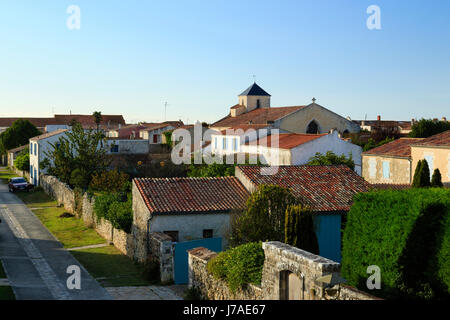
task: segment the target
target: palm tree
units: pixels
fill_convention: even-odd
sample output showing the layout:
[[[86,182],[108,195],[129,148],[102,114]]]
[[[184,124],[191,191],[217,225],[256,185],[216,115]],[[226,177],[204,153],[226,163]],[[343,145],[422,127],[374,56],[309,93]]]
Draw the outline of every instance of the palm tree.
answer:
[[[96,110],[93,114],[94,120],[97,126],[97,132],[99,132],[100,122],[101,124],[102,118],[101,112],[97,111]]]

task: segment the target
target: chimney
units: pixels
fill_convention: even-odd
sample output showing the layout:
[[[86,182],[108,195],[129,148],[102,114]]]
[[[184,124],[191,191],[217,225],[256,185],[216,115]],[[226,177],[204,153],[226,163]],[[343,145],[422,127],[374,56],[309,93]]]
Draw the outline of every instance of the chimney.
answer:
[[[416,121],[413,117],[411,120],[411,125],[414,125]]]
[[[381,115],[378,115],[377,117],[377,121],[381,121]]]
[[[448,122],[447,121],[446,117],[442,117],[442,121],[444,122]]]

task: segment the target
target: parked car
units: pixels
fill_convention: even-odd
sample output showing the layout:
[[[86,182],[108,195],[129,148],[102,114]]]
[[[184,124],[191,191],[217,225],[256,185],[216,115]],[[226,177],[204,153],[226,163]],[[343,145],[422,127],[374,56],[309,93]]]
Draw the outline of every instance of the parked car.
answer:
[[[24,178],[20,177],[13,177],[15,178],[11,178],[8,184],[9,190],[9,192],[22,191],[30,191],[33,187],[33,185],[27,182]]]

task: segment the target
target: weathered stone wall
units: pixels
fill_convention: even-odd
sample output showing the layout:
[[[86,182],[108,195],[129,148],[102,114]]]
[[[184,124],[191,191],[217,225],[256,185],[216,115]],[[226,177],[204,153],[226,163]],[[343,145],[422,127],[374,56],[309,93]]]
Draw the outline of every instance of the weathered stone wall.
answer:
[[[40,179],[40,183],[45,192],[56,200],[60,204],[64,205],[64,208],[69,212],[75,214],[78,218],[82,219],[85,225],[96,230],[98,234],[104,238],[110,243],[123,253],[131,257],[132,257],[134,252],[133,247],[132,235],[127,233],[122,230],[115,229],[110,222],[104,219],[97,219],[94,212],[95,197],[90,197],[85,193],[78,201],[74,191],[68,185],[61,182],[54,176],[41,175]]]
[[[153,232],[149,234],[148,243],[148,259],[155,261],[159,264],[161,282],[166,283],[172,281],[174,277],[174,244],[172,241],[171,237],[163,233],[157,232]]]
[[[25,171],[18,170],[16,167],[12,166],[12,168],[10,165],[10,167],[14,173],[15,173],[20,176],[24,177],[26,180],[30,182],[31,180],[30,181],[30,176],[29,172]]]
[[[340,264],[336,262],[280,242],[265,242],[263,246],[265,257],[262,276],[261,287],[249,285],[244,290],[240,290],[233,294],[224,282],[213,277],[207,270],[207,262],[217,254],[204,248],[196,248],[188,251],[189,259],[189,287],[197,287],[205,298],[215,300],[264,300],[283,300],[287,299],[310,300],[377,300],[378,298],[351,287],[343,285],[336,285],[331,288],[327,288],[326,284],[317,282],[318,277],[329,275],[340,276]]]
[[[199,289],[203,297],[204,297],[210,300],[259,300],[263,299],[263,293],[261,287],[250,284],[244,289],[239,289],[234,293],[230,290],[225,282],[216,278],[207,271],[207,262],[218,254],[205,248],[196,248],[188,251],[189,275],[189,287],[195,287]]]
[[[66,210],[71,213],[75,213],[75,196],[73,191],[67,184],[63,183],[53,176],[41,175],[39,181],[40,185],[44,190],[44,191],[58,202],[58,204],[63,204]]]

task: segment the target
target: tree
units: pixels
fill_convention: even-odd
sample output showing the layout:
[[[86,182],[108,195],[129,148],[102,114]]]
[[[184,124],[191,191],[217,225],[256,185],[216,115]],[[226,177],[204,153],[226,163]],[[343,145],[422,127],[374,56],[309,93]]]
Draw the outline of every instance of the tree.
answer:
[[[301,205],[291,205],[286,209],[285,222],[285,243],[315,254],[319,254],[319,248],[317,236],[314,229],[314,222],[312,213],[310,209]]]
[[[363,146],[363,152],[367,151],[371,149],[375,148],[388,143],[394,141],[394,137],[386,137],[385,139],[378,142],[376,142],[373,138],[369,138],[368,142],[364,145]]]
[[[97,111],[96,110],[93,114],[94,120],[97,126],[97,133],[99,130],[100,124],[102,121],[102,117],[101,112]]]
[[[50,143],[52,149],[46,152],[46,159],[40,164],[42,169],[47,169],[49,174],[56,176],[62,181],[76,187],[87,189],[94,173],[105,172],[111,161],[107,155],[107,145],[103,146],[103,136],[100,132],[96,132],[91,130],[84,130],[79,123],[75,123],[71,131],[67,131],[66,135],[61,137],[57,143]]]
[[[14,165],[18,170],[25,171],[29,171],[30,165],[30,159],[29,150],[30,149],[26,148],[18,155],[14,161]]]
[[[436,187],[441,188],[443,187],[440,170],[437,168],[436,168],[433,173],[431,181],[431,187]]]
[[[232,213],[230,240],[230,244],[234,246],[249,242],[268,241],[278,241],[283,242],[285,238],[285,217],[287,206],[295,204],[299,204],[300,200],[294,197],[291,193],[289,189],[273,185],[260,185],[256,191],[252,193],[246,204],[246,210]]]
[[[431,119],[421,119],[412,125],[411,130],[409,136],[413,138],[425,138],[445,131],[450,130],[450,123],[446,121],[435,121]]]
[[[419,160],[416,167],[415,173],[413,179],[412,187],[417,188],[429,187],[431,186],[430,181],[430,173],[428,164],[426,160],[425,159],[423,160]]]
[[[348,157],[347,159],[345,155],[338,156],[334,153],[331,151],[329,151],[324,155],[318,152],[314,156],[310,158],[307,164],[308,165],[337,165],[341,164],[346,165],[352,170],[354,170],[355,166],[351,153],[349,159]]]
[[[29,139],[36,136],[40,135],[41,133],[31,122],[27,120],[20,119],[13,122],[13,123],[10,127],[0,134],[0,153],[5,154],[7,150],[9,150],[29,143]]]

